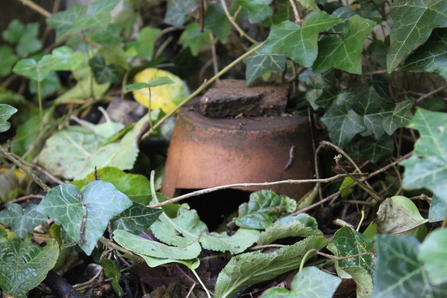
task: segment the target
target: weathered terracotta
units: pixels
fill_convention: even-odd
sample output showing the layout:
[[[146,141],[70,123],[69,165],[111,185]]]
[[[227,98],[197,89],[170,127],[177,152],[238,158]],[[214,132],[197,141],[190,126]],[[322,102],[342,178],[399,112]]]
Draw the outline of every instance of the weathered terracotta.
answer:
[[[178,195],[180,190],[191,189],[202,189],[226,184],[273,181],[288,179],[307,179],[312,178],[314,171],[314,162],[309,123],[306,117],[296,115],[244,118],[220,119],[204,117],[199,111],[199,97],[182,107],[178,115],[169,150],[162,188],[162,193],[170,197]],[[248,191],[254,191],[267,188],[298,200],[314,186],[310,184],[285,184],[268,187],[239,188]],[[286,168],[292,146],[294,146],[292,164]]]

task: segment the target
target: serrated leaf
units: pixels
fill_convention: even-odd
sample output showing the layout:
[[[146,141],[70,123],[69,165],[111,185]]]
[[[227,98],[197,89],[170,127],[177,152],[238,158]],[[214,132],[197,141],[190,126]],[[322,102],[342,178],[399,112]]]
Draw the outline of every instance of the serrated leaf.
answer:
[[[376,245],[377,256],[375,260],[374,289],[371,298],[388,298],[401,297],[412,298],[429,297],[440,298],[444,297],[447,290],[447,283],[438,286],[432,285],[429,281],[424,265],[417,257],[420,249],[420,243],[416,238],[409,236],[394,236],[385,234],[377,236]]]
[[[134,202],[132,206],[121,213],[118,218],[114,220],[112,225],[112,229],[115,230],[119,229],[124,230],[130,233],[138,235],[152,225],[159,216],[163,212],[162,209],[155,209],[147,207],[145,205]]]
[[[286,56],[282,53],[270,53],[263,48],[261,48],[242,61],[247,64],[246,75],[246,84],[250,84],[252,82],[257,78],[261,76],[265,73],[269,71],[277,71],[279,72],[284,70],[286,65]]]
[[[260,231],[249,229],[239,228],[234,235],[230,236],[225,232],[219,233],[214,232],[210,233],[206,232],[201,235],[200,240],[201,245],[205,249],[216,251],[225,252],[227,251],[234,255],[244,252],[248,248],[258,241],[260,233]]]
[[[1,47],[0,45],[0,57],[3,57],[0,61],[0,76],[6,76],[10,74],[12,70],[13,66],[19,59],[19,57],[14,54],[13,53],[12,48],[6,45],[2,45]]]
[[[331,106],[321,119],[324,124],[328,127],[330,137],[333,143],[342,148],[346,146],[355,136],[358,133],[364,132],[366,128],[361,117],[352,110],[352,107],[355,96],[354,92],[352,90],[344,89],[339,93],[335,102]]]
[[[48,272],[56,263],[59,254],[59,250],[57,242],[50,238],[44,247],[32,244],[30,237],[25,237],[24,241],[20,240],[17,235],[4,229],[0,226],[0,257],[0,287],[4,293],[16,298],[23,298],[27,297],[27,292],[36,287],[44,280]]]
[[[361,150],[362,155],[366,158],[373,163],[376,163],[381,157],[394,151],[394,142],[393,137],[385,135],[378,140],[368,140],[362,145]]]
[[[260,234],[258,244],[263,245],[269,244],[273,242],[278,239],[289,237],[300,237],[319,236],[323,235],[321,231],[317,229],[318,225],[314,218],[306,214],[301,214],[291,217],[285,217],[277,221],[271,226],[267,228]]]
[[[209,4],[208,8],[205,14],[205,29],[210,29],[213,33],[219,40],[222,44],[226,44],[229,35],[231,31],[232,25],[228,19],[223,8],[221,3],[212,3],[214,4]]]
[[[404,101],[396,104],[392,113],[393,114],[384,118],[382,125],[384,129],[387,134],[392,135],[397,128],[405,127],[409,123],[413,116],[411,111],[413,103],[409,101]]]
[[[447,145],[447,115],[444,113],[421,110],[417,110],[414,117],[408,125],[408,127],[419,130],[421,136],[415,144],[415,151],[412,157],[400,163],[405,166],[405,170],[403,180],[403,187],[407,189],[414,189],[427,188],[447,204],[447,185],[445,182],[447,179],[447,152],[445,149]]]
[[[203,47],[211,44],[210,36],[208,31],[201,32],[199,22],[195,22],[188,25],[180,36],[179,41],[183,46],[185,48],[189,48],[193,56],[197,56]]]
[[[248,203],[244,203],[239,206],[238,217],[235,222],[239,227],[257,229],[264,229],[272,225],[277,220],[295,211],[296,207],[296,201],[284,195],[279,195],[270,190],[261,190],[251,194]]]
[[[248,12],[249,22],[253,24],[261,21],[273,15],[273,10],[269,5],[271,4],[272,0],[237,0],[237,2],[240,6],[244,7],[247,11]]]
[[[411,52],[425,42],[429,37],[434,28],[447,27],[447,20],[445,16],[447,13],[447,2],[440,0],[431,1],[421,0],[397,0],[390,6],[390,15],[393,20],[390,33],[391,39],[391,43],[387,58],[387,69],[389,73],[393,71],[404,58],[408,56]]]
[[[165,14],[164,23],[172,25],[175,27],[182,27],[185,21],[185,17],[190,11],[196,7],[196,0],[168,0],[166,15]]]
[[[168,244],[183,247],[187,246],[198,241],[202,233],[209,231],[207,227],[199,218],[195,210],[189,210],[189,206],[183,203],[178,211],[177,217],[173,218],[168,217],[164,212],[156,222],[152,224],[151,229],[156,238]]]
[[[139,255],[149,256],[163,259],[178,260],[186,260],[196,258],[200,253],[202,249],[198,241],[192,243],[186,246],[181,247],[173,246],[169,246],[160,242],[152,241],[143,238],[129,233],[123,230],[115,230],[114,233],[114,240],[119,244],[129,250]]]
[[[369,238],[349,227],[345,226],[336,232],[332,241],[327,246],[328,250],[338,257],[346,257],[367,252],[373,252],[373,242]],[[336,267],[338,271],[348,267],[360,267],[366,269],[371,275],[373,272],[373,255],[364,255],[353,258],[340,260],[336,260]]]
[[[45,222],[48,218],[35,210],[37,205],[35,204],[30,204],[24,209],[19,205],[15,203],[9,203],[4,210],[0,212],[0,222],[7,227],[11,227],[12,232],[16,233],[22,239],[27,233],[32,232],[34,228],[41,224]]]
[[[262,298],[293,298],[297,297],[316,298],[331,298],[342,280],[338,277],[324,272],[316,267],[306,267],[297,273],[293,279],[291,286],[291,290],[289,291],[283,288],[272,288],[267,290],[262,296]]]
[[[441,199],[436,196],[433,196],[429,211],[429,222],[434,222],[443,221],[447,216],[447,203],[442,201]]]
[[[123,294],[123,290],[119,284],[120,276],[121,278],[121,273],[119,268],[116,263],[112,260],[111,259],[103,258],[101,262],[102,268],[103,266],[104,273],[106,276],[112,279],[112,286],[114,290],[119,297],[122,297],[124,293]]]
[[[142,89],[145,88],[151,88],[165,85],[170,84],[174,84],[174,80],[173,82],[169,77],[165,76],[160,76],[162,77],[157,77],[148,81],[147,83],[138,83],[130,84],[126,86],[126,93],[129,92]]]
[[[324,73],[313,73],[306,78],[307,91],[305,96],[307,101],[308,101],[314,110],[316,110],[321,107],[325,109],[329,109],[332,105],[338,95],[338,91],[335,86],[336,84],[335,76],[333,71],[329,71]]]
[[[333,67],[355,74],[362,74],[361,61],[361,54],[363,50],[363,43],[366,38],[372,31],[376,23],[368,19],[365,19],[357,15],[355,15],[344,22],[343,30],[341,36],[334,37],[332,36],[323,38],[318,44],[319,51],[318,56],[313,66],[313,70],[316,72],[323,72]]]
[[[6,120],[9,120],[10,117],[17,112],[17,109],[9,105],[5,104],[0,104],[0,132],[3,132],[9,130],[9,129],[11,126],[11,124]]]
[[[382,126],[383,119],[393,113],[394,106],[395,107],[393,103],[383,100],[379,96],[375,90],[375,88],[371,86],[367,91],[360,93],[355,96],[355,101],[352,107],[355,112],[359,115],[363,117],[363,123],[366,128],[367,129],[360,134],[363,136],[368,136],[372,134],[374,135],[376,139],[380,139],[385,132]]]
[[[306,16],[302,26],[290,21],[285,21],[277,25],[273,25],[266,43],[262,48],[267,52],[273,53],[282,51],[292,59],[306,67],[310,67],[317,58],[319,48],[317,42],[320,31],[329,27],[341,21],[341,20],[330,15],[322,11],[313,11]]]
[[[382,233],[399,234],[408,232],[424,224],[424,223],[428,221],[421,216],[415,204],[408,198],[401,196],[394,196],[383,201],[380,205],[375,222],[377,223],[379,232]]]
[[[327,244],[327,240],[322,236],[311,236],[293,245],[287,246],[271,253],[265,253],[257,252],[245,253],[233,258],[229,262],[220,273],[217,280],[215,291],[215,296],[222,298],[231,298],[245,286],[273,279],[279,275],[288,271],[298,268],[304,256],[309,250],[314,249],[319,250]],[[312,254],[307,256],[310,258]]]
[[[110,220],[132,205],[132,201],[125,195],[116,189],[111,183],[98,180],[88,184],[81,190],[73,184],[63,184],[52,189],[41,202],[36,210],[41,213],[53,218],[57,224],[61,224],[73,241],[77,242],[87,255],[90,255],[98,240],[103,234]]]
[[[425,269],[428,275],[430,283],[437,286],[447,282],[447,252],[445,248],[447,245],[447,229],[437,229],[429,234],[420,247],[418,258],[425,263]]]
[[[14,66],[13,71],[18,74],[40,82],[44,79],[58,62],[54,56],[50,55],[44,55],[38,62],[31,58],[21,60]]]

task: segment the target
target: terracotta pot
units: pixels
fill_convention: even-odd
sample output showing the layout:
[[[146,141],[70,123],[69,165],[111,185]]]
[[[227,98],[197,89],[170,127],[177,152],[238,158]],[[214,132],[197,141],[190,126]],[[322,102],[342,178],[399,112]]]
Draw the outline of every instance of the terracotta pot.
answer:
[[[167,162],[163,180],[162,193],[169,197],[173,197],[190,190],[201,189],[229,184],[256,182],[267,182],[288,179],[308,179],[313,177],[314,171],[314,161],[310,128],[307,117],[295,115],[244,118],[218,119],[205,117],[199,111],[199,99],[196,98],[183,107],[178,114],[168,154]],[[299,199],[315,186],[311,184],[283,184],[278,186],[239,188],[246,191],[254,191],[262,189],[270,189],[278,193],[283,194],[295,199]],[[293,152],[293,161],[290,165],[290,155],[291,147]]]

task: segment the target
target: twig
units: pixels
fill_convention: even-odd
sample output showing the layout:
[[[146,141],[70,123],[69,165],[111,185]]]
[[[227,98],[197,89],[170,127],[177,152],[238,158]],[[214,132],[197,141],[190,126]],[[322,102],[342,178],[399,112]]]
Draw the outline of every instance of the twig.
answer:
[[[111,248],[121,252],[122,253],[127,254],[132,256],[136,256],[135,254],[128,250],[118,245],[117,245],[110,240],[105,238],[104,236],[100,236],[102,237],[98,240],[105,246],[109,248]],[[138,255],[137,257],[139,257]]]
[[[235,23],[234,17],[231,16],[226,5],[225,0],[221,0],[221,3],[225,13],[228,19],[236,29],[239,33],[241,37],[245,37],[248,40],[254,44],[255,44],[258,42],[252,38],[242,30],[236,22]]]
[[[365,180],[370,178],[385,171],[390,168],[396,165],[402,161],[412,156],[414,152],[415,151],[412,151],[406,154],[407,155],[402,156],[395,161],[374,172],[369,174],[368,176],[364,178]]]
[[[295,18],[295,23],[299,24],[301,23],[301,19],[299,13],[299,12],[296,5],[295,0],[290,0],[290,3],[293,9],[294,14]]]
[[[293,180],[291,179],[271,182],[257,183],[248,183],[232,184],[214,187],[200,190],[176,197],[166,201],[160,203],[149,205],[150,208],[155,208],[163,206],[183,200],[187,198],[197,196],[216,191],[229,188],[240,187],[266,186],[268,186],[283,184],[292,184],[315,183],[326,183],[338,180],[349,176],[345,174],[340,174],[338,175],[324,179],[313,179]],[[355,175],[362,176],[362,174],[353,174]]]
[[[439,87],[431,91],[420,97],[415,101],[418,102],[419,102],[433,95],[434,94],[435,94],[447,88],[447,85],[446,85]]]
[[[20,202],[25,201],[32,198],[42,199],[46,196],[34,194],[30,194],[30,195],[23,196],[19,198],[15,199],[12,200],[7,203],[16,203]]]
[[[18,160],[13,156],[13,154],[4,149],[1,145],[0,147],[0,152],[17,166],[27,173],[45,192],[47,192],[51,191],[51,188],[44,183],[44,182],[28,169]]]
[[[213,63],[214,75],[217,75],[218,71],[219,72],[218,68],[218,64],[216,48],[214,41],[214,36],[211,30],[209,30],[209,34],[211,42],[211,47],[212,59]]]
[[[22,163],[30,167],[34,168],[45,175],[54,182],[60,185],[60,184],[64,184],[64,182],[57,178],[47,171],[39,166],[32,163],[30,163],[24,160],[20,157],[13,153],[11,153],[12,155]]]
[[[177,105],[175,109],[172,110],[168,113],[154,125],[152,129],[151,129],[143,135],[141,139],[145,139],[167,119],[173,115],[184,105],[190,100],[199,94],[210,85],[229,70],[235,65],[249,56],[263,46],[265,42],[262,42],[238,58],[228,65],[217,74],[209,80],[203,84],[194,92],[189,96]]]
[[[47,18],[51,17],[52,15],[52,14],[40,6],[29,0],[18,0],[24,5],[29,7],[33,10],[37,12],[43,16]]]

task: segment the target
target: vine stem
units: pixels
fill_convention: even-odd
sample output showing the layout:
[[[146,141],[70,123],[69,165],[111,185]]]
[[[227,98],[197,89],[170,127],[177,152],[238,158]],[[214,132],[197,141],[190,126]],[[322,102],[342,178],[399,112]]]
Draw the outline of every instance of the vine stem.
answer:
[[[150,129],[143,135],[141,139],[147,138],[152,132],[156,129],[167,119],[173,115],[184,105],[190,100],[195,97],[199,94],[205,89],[213,83],[220,77],[237,64],[246,58],[259,49],[264,45],[265,41],[264,41],[251,49],[228,65],[218,73],[209,80],[202,84],[198,89],[185,99],[181,102],[172,110],[168,113],[161,119]]]
[[[319,251],[315,249],[310,249],[312,250],[307,251],[302,260],[300,264],[299,270],[300,272],[303,268],[306,261],[306,259],[311,253],[315,253],[319,255],[323,256],[330,259],[337,260],[343,260],[347,259],[354,258],[366,255],[371,255],[374,260],[374,254],[370,252],[365,252],[357,254],[344,257],[339,257],[320,252]]]
[[[242,30],[239,26],[235,21],[234,17],[231,16],[226,5],[225,0],[221,0],[221,3],[227,18],[236,29],[239,33],[241,37],[245,37],[248,40],[254,44],[258,43],[257,42],[257,41],[252,38]]]
[[[295,23],[299,24],[301,23],[301,19],[299,13],[299,12],[296,5],[295,0],[290,0],[290,3],[293,9],[294,14],[295,18]]]

